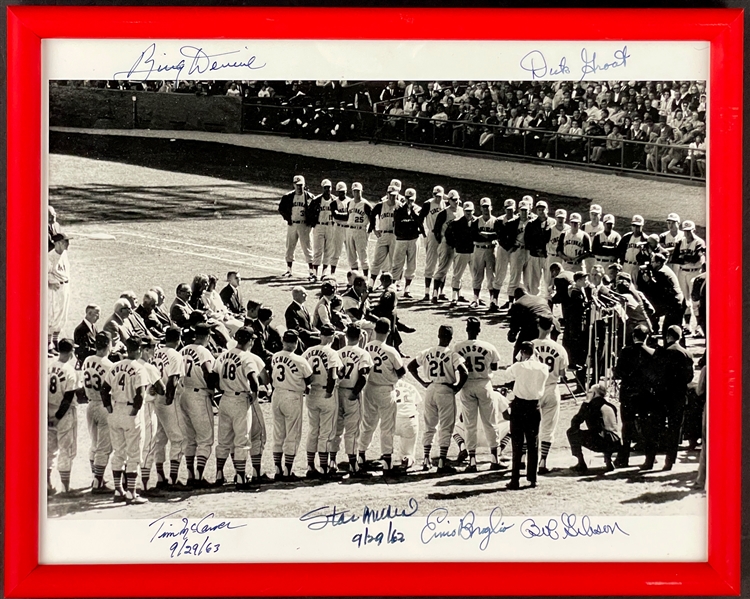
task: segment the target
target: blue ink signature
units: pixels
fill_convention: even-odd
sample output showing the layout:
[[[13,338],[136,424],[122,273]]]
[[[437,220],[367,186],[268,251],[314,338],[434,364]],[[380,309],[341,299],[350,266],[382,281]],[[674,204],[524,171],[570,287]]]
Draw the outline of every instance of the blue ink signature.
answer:
[[[627,49],[626,45],[620,50],[616,50],[613,54],[615,60],[611,62],[605,62],[601,64],[597,64],[597,56],[595,51],[589,59],[588,51],[585,47],[581,51],[581,59],[583,63],[581,70],[581,81],[589,74],[595,74],[599,71],[604,71],[627,66],[627,59],[631,57]]]
[[[521,69],[531,74],[532,81],[562,75],[570,75],[571,70],[566,57],[562,57],[557,63],[550,66],[544,54],[539,50],[533,50],[522,57],[519,64]],[[594,51],[590,57],[588,48],[582,48],[580,55],[582,63],[580,80],[585,79],[587,75],[593,75],[599,72],[627,66],[627,60],[632,57],[628,52],[628,47],[624,46],[613,53],[613,60],[609,62],[597,61],[597,55]]]
[[[335,527],[361,521],[365,525],[374,524],[383,520],[391,520],[395,518],[410,517],[417,513],[419,505],[416,499],[410,498],[407,503],[407,507],[401,508],[391,505],[379,508],[364,507],[360,516],[347,509],[342,510],[335,506],[322,506],[308,512],[300,517],[300,521],[307,523],[308,529],[318,531],[330,526]]]
[[[483,551],[487,549],[492,536],[503,533],[511,529],[514,525],[505,525],[502,519],[502,511],[498,506],[490,512],[488,525],[484,526],[476,525],[476,517],[473,511],[467,512],[463,517],[459,518],[457,524],[452,524],[448,516],[448,510],[444,508],[436,508],[427,515],[425,524],[420,534],[420,538],[423,544],[428,544],[434,540],[451,539],[458,539],[465,540],[480,539],[479,549]]]
[[[197,556],[219,552],[221,545],[217,543],[212,543],[209,533],[214,533],[224,530],[235,530],[246,526],[246,524],[232,525],[230,520],[221,520],[217,523],[210,523],[206,522],[215,517],[215,513],[210,513],[198,520],[191,520],[185,517],[180,518],[177,524],[166,520],[186,510],[182,509],[161,517],[149,523],[149,528],[155,527],[155,532],[148,543],[155,543],[153,541],[177,539],[169,547],[171,558],[187,555]],[[198,535],[198,542],[192,542],[196,539],[190,535]]]
[[[522,537],[529,539],[546,537],[552,540],[562,540],[579,537],[591,537],[603,535],[613,535],[617,533],[630,536],[620,527],[619,523],[592,525],[590,517],[585,515],[578,522],[578,517],[574,514],[563,513],[559,519],[551,518],[545,523],[537,524],[534,519],[528,518],[522,522],[520,529]]]
[[[521,68],[526,71],[531,73],[532,80],[541,79],[547,76],[566,75],[570,74],[570,69],[567,65],[567,58],[563,57],[555,67],[548,67],[547,62],[541,51],[537,50],[533,50],[527,54],[521,59],[520,64]]]
[[[156,53],[156,43],[151,43],[137,58],[129,70],[114,73],[114,79],[124,75],[127,80],[138,74],[137,80],[148,80],[152,73],[175,73],[174,85],[177,85],[184,70],[187,66],[187,75],[200,74],[218,71],[224,69],[244,69],[257,70],[265,67],[266,63],[256,64],[257,59],[256,55],[246,56],[236,56],[237,60],[222,57],[241,54],[242,50],[213,54],[207,54],[203,47],[187,46],[181,46],[180,51],[181,59],[177,62],[165,64],[157,63],[154,57]],[[249,51],[245,45],[245,50]],[[167,53],[162,53],[165,57]]]

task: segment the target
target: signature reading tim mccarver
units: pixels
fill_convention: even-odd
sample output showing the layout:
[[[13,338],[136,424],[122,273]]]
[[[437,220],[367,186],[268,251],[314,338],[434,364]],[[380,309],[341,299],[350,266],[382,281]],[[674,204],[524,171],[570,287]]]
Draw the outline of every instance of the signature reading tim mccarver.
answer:
[[[229,52],[210,54],[202,47],[186,45],[179,49],[180,58],[176,60],[168,57],[167,53],[158,51],[155,41],[139,54],[129,70],[114,73],[113,79],[123,76],[127,79],[134,78],[140,80],[148,80],[152,73],[174,75],[174,81],[176,86],[182,76],[184,70],[186,76],[201,74],[229,69],[241,69],[258,70],[266,66],[265,62],[261,64],[255,55],[252,55],[247,47]],[[242,75],[238,70],[237,76]]]
[[[230,531],[245,527],[247,524],[233,524],[228,520],[217,520],[214,513],[210,513],[199,519],[192,519],[185,517],[173,518],[185,509],[172,512],[149,523],[149,527],[154,531],[148,543],[169,543],[170,558],[185,556],[199,556],[219,552],[222,546],[217,540],[223,532]]]
[[[565,76],[570,75],[573,67],[566,56],[548,61],[547,57],[539,50],[534,50],[524,55],[520,62],[521,69],[531,74],[532,80],[542,79],[546,77]],[[580,52],[580,81],[584,80],[587,76],[616,69],[627,67],[627,61],[631,56],[626,45],[622,48],[614,51],[611,57],[602,57],[584,47]]]

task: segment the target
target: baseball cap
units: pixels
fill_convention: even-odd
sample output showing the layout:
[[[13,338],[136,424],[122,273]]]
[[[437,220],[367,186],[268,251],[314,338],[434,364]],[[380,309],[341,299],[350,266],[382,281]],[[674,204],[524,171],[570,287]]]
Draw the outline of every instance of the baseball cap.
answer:
[[[682,227],[681,227],[683,231],[691,231],[695,230],[695,225],[693,221],[689,220],[685,220],[682,224]]]
[[[110,344],[111,340],[109,333],[102,331],[96,334],[95,341],[95,346],[97,350],[101,349],[105,349]]]
[[[384,334],[389,332],[391,328],[391,324],[389,320],[385,318],[379,318],[375,324],[375,332],[380,334]]]
[[[394,187],[398,190],[400,191],[402,187],[402,184],[400,180],[396,179],[392,179],[390,183],[390,185]]]
[[[491,199],[488,197],[483,197],[480,201],[480,206],[491,206]]]
[[[476,317],[469,317],[466,323],[467,329],[477,329],[481,327],[481,321]]]
[[[283,335],[283,342],[290,343],[296,343],[299,337],[298,333],[294,329],[290,329],[285,331]]]
[[[578,213],[571,213],[569,220],[569,222],[573,223],[574,222],[578,222],[578,223],[582,222],[582,218],[580,214]]]
[[[125,342],[126,349],[129,351],[135,351],[141,348],[142,341],[140,337],[136,336],[130,336]]]
[[[443,194],[444,192],[444,188],[441,186],[438,185],[434,187],[432,191],[433,194]]]
[[[462,206],[464,211],[474,211],[475,208],[473,203],[469,201],[465,201]]]
[[[251,340],[255,337],[254,331],[248,327],[242,327],[236,331],[234,338],[239,345],[243,345]]]
[[[442,337],[443,336],[453,336],[453,327],[449,325],[440,325],[438,331],[438,336]]]
[[[64,352],[66,353],[72,351],[76,346],[72,340],[68,338],[64,338],[58,341],[58,348],[59,352]]]
[[[333,336],[335,332],[335,330],[331,325],[327,324],[322,324],[319,328],[321,335],[326,336]]]
[[[332,184],[330,180],[329,179],[325,179],[321,181],[321,187],[332,187]]]
[[[195,336],[208,336],[211,330],[211,326],[206,323],[199,323],[194,326]]]
[[[645,221],[644,222],[644,218],[640,215],[635,214],[632,218],[631,223],[632,225],[636,225],[643,226]]]
[[[400,189],[393,185],[389,185],[387,191],[389,193],[397,193],[399,190]]]
[[[667,334],[670,334],[679,340],[682,336],[682,331],[679,325],[671,325],[667,330]]]
[[[537,209],[541,207],[547,209],[548,209],[548,205],[546,201],[542,200],[539,200],[536,204],[536,206],[535,206]]]
[[[416,197],[416,190],[413,188],[408,188],[407,190],[406,188],[405,195],[407,197]]]
[[[357,190],[362,191],[363,188],[361,183],[357,182],[354,182],[352,185],[352,191],[353,191]]]
[[[181,337],[181,328],[174,326],[170,326],[165,332],[165,342],[173,342],[178,341]]]
[[[335,186],[336,191],[347,191],[347,186],[345,182],[339,181],[338,183],[337,181],[336,188]]]
[[[592,204],[590,207],[590,213],[595,213],[600,214],[602,213],[602,209],[600,205],[596,204]]]
[[[516,205],[516,204],[515,200],[511,199],[506,199],[504,202],[504,208],[511,208],[515,209]]]
[[[52,241],[55,242],[67,240],[71,239],[66,235],[67,234],[61,232],[56,234],[52,236]]]
[[[448,193],[448,198],[451,199],[459,200],[461,198],[460,197],[459,193],[455,190],[450,190]]]
[[[588,277],[588,274],[584,272],[575,272],[573,276],[574,282],[576,282],[584,278]]]
[[[557,209],[555,212],[555,217],[559,217],[566,218],[567,216],[567,211],[563,209]]]
[[[658,244],[659,240],[659,235],[657,234],[651,234],[647,237],[647,241],[656,241]]]
[[[294,184],[300,184],[304,185],[305,184],[305,180],[303,176],[299,175],[295,175],[297,176],[294,176],[293,181]]]
[[[529,195],[524,195],[521,200],[522,202],[526,202],[529,206],[533,206],[534,202],[534,200],[533,196]]]
[[[615,218],[613,214],[608,214],[603,217],[603,223],[610,223],[614,225],[615,221]]]
[[[667,217],[666,221],[674,221],[678,223],[681,221],[680,216],[676,213],[670,213]]]

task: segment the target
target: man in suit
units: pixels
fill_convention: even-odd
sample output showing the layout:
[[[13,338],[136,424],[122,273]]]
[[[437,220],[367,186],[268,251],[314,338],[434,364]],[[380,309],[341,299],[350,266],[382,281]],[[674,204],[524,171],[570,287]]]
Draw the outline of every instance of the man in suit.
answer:
[[[299,339],[304,349],[320,343],[320,338],[319,334],[312,324],[311,317],[305,305],[307,294],[304,288],[300,286],[295,286],[292,291],[293,301],[288,307],[285,313],[285,320],[287,329],[295,330],[299,335]]]
[[[273,313],[271,309],[261,307],[258,311],[257,326],[252,328],[256,333],[256,337],[252,347],[251,352],[261,357],[270,371],[271,356],[282,349],[282,338],[278,330],[271,326],[271,322],[273,319]]]
[[[131,335],[126,323],[132,311],[130,302],[127,299],[121,298],[115,302],[113,313],[107,320],[103,327],[103,331],[109,333],[112,340],[112,353],[124,355],[127,354],[124,343]]]
[[[173,322],[164,306],[165,295],[163,289],[160,287],[154,287],[149,290],[157,295],[157,303],[153,310],[153,316],[159,323],[163,331],[166,331],[169,327],[173,326]]]
[[[244,303],[239,288],[241,279],[240,274],[234,270],[227,273],[227,284],[220,292],[220,297],[230,313],[238,318],[245,318],[245,313]]]
[[[165,330],[154,312],[158,301],[158,297],[156,293],[152,291],[147,291],[144,295],[141,303],[130,316],[132,325],[138,324],[143,326],[144,331],[140,332],[134,328],[134,332],[142,336],[149,336],[155,339],[163,339]],[[138,316],[138,321],[133,317]]]
[[[84,318],[74,331],[75,354],[78,360],[78,367],[82,364],[86,357],[96,354],[96,336],[99,331],[95,325],[99,319],[101,311],[99,306],[95,305],[87,305]]]
[[[188,303],[191,295],[191,290],[189,285],[185,283],[180,283],[176,289],[176,296],[171,306],[169,316],[175,324],[183,329],[188,328],[190,315],[193,309]]]

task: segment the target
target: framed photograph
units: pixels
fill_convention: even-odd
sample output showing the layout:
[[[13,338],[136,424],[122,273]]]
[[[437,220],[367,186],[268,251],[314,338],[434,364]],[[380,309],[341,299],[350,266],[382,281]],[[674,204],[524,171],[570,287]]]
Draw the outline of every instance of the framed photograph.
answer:
[[[5,590],[7,597],[326,595],[739,595],[741,343],[741,219],[742,10],[548,10],[15,7],[8,8],[8,128]]]

